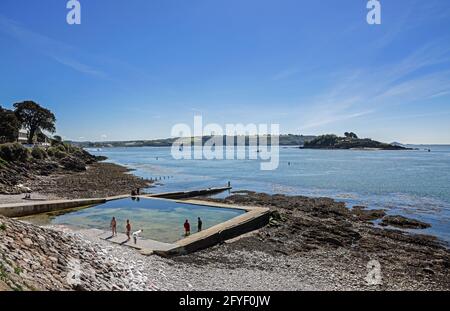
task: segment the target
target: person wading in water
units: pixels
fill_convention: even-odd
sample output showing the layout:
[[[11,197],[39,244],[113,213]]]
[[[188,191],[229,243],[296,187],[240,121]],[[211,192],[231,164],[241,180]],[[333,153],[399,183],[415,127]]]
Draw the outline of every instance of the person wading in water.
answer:
[[[126,228],[126,232],[128,240],[132,239],[131,238],[130,236],[131,232],[131,225],[129,220],[127,220]]]
[[[201,219],[202,218],[198,217],[198,232],[202,231],[202,224],[203,224]]]
[[[113,237],[117,235],[117,223],[115,217],[113,217],[111,221],[111,225],[112,235]]]
[[[185,224],[184,222],[185,236],[191,235],[190,234],[190,225],[188,220],[186,218]]]

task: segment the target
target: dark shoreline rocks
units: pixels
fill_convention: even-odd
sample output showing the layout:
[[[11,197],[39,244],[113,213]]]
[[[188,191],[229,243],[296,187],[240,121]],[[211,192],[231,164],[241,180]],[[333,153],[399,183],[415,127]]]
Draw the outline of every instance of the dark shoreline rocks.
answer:
[[[301,196],[271,195],[262,193],[246,192],[245,195],[234,194],[224,199],[208,199],[213,201],[233,204],[269,207],[273,213],[277,212],[283,221],[276,221],[276,225],[267,226],[258,231],[254,236],[244,237],[223,247],[190,255],[176,260],[185,261],[201,260],[204,265],[216,260],[222,260],[231,266],[238,263],[225,261],[229,254],[242,251],[255,252],[264,252],[272,256],[284,256],[288,258],[317,258],[317,256],[325,256],[325,260],[340,268],[343,272],[351,274],[355,272],[355,266],[365,266],[372,259],[379,261],[383,270],[383,285],[376,289],[404,288],[411,284],[420,289],[450,289],[450,251],[443,242],[432,236],[419,234],[414,234],[394,229],[377,227],[370,220],[386,217],[383,210],[367,210],[363,207],[348,209],[344,203],[327,198],[310,198]]]
[[[354,215],[360,220],[367,221],[371,221],[379,219],[384,217],[386,214],[385,210],[381,209],[370,209],[370,210],[363,206],[354,206],[351,210]]]
[[[37,180],[31,180],[27,185],[36,192],[46,195],[69,199],[96,198],[130,194],[132,190],[148,188],[152,186],[152,182],[148,180],[129,174],[130,170],[124,167],[111,163],[97,162],[88,166],[85,171],[68,173],[62,173],[49,176],[45,176],[41,177]]]
[[[42,176],[48,176],[56,174],[66,173],[81,172],[86,170],[87,166],[104,159],[93,155],[80,148],[64,143],[50,147],[38,147],[28,148],[18,143],[10,143],[8,144],[0,144],[0,194],[18,194],[30,192],[34,190],[23,186],[33,180],[39,179]]]
[[[409,229],[425,229],[431,227],[431,225],[427,223],[417,220],[408,218],[398,215],[390,215],[383,218],[381,223],[380,224],[380,225],[385,226],[392,226],[400,228]]]
[[[46,148],[36,147],[29,149],[19,144],[6,144],[0,145],[2,151],[0,160],[0,194],[17,194],[37,192],[54,197],[73,199],[111,196],[123,194],[130,194],[133,189],[150,187],[152,182],[129,174],[129,169],[110,163],[100,163],[107,158],[92,155],[83,149],[67,144],[62,144]]]

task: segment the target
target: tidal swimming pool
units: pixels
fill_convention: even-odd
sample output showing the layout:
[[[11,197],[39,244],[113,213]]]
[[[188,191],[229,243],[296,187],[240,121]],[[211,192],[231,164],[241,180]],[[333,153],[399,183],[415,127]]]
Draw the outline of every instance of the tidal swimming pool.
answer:
[[[126,219],[129,219],[132,226],[132,232],[143,229],[141,237],[145,239],[150,239],[168,243],[172,243],[183,238],[184,231],[183,224],[187,218],[191,225],[191,234],[197,232],[197,218],[200,217],[203,223],[203,230],[228,220],[245,213],[245,211],[240,209],[220,208],[208,206],[188,204],[167,200],[157,199],[141,198],[140,200],[124,199],[111,201],[98,205],[90,207],[49,213],[25,218],[25,220],[41,225],[49,224],[58,225],[66,225],[72,227],[87,229],[93,228],[110,231],[110,223],[113,216],[117,219],[117,232],[125,232]]]

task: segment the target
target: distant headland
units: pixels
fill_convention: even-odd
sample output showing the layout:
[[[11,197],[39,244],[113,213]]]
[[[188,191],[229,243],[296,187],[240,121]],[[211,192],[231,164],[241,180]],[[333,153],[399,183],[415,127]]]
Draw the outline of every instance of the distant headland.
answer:
[[[384,143],[373,140],[369,138],[359,138],[355,133],[351,132],[345,132],[343,138],[333,134],[322,135],[317,137],[309,141],[306,141],[301,148],[306,149],[365,149],[369,150],[371,149],[378,150],[411,150],[411,148],[407,148],[397,143],[393,144]]]
[[[281,146],[286,146],[299,147],[303,149],[366,149],[389,150],[406,150],[411,149],[405,147],[399,143],[395,143],[389,144],[376,141],[369,138],[359,138],[354,132],[346,132],[343,137],[331,134],[317,136],[309,135],[284,134],[279,136],[278,143]],[[89,148],[120,147],[169,147],[180,138],[165,138],[167,139],[144,140],[116,141],[92,142],[88,141],[82,142],[70,142],[80,147]],[[249,145],[251,136],[245,136],[244,139],[240,139],[236,136],[232,137],[227,136],[223,136],[223,143],[230,141],[234,141],[236,145]],[[185,145],[189,145],[200,138],[194,137],[185,137],[186,142]],[[212,136],[204,136],[201,138],[204,145]],[[266,142],[270,145],[271,139],[269,135]]]

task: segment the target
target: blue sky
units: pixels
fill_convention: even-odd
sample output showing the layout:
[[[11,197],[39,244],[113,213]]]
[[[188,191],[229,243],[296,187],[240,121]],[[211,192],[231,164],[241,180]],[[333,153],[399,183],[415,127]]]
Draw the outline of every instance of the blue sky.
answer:
[[[204,122],[225,123],[279,123],[282,133],[311,134],[355,132],[362,136],[389,142],[394,141],[409,143],[450,143],[450,0],[382,0],[382,24],[374,26],[366,23],[366,0],[327,1],[309,0],[136,0],[125,1],[82,0],[82,25],[66,24],[66,0],[0,0],[0,106],[11,107],[14,102],[31,99],[53,110],[57,117],[57,133],[67,139],[82,140],[111,140],[169,138],[172,125],[180,122],[192,124],[194,115],[203,115]]]

